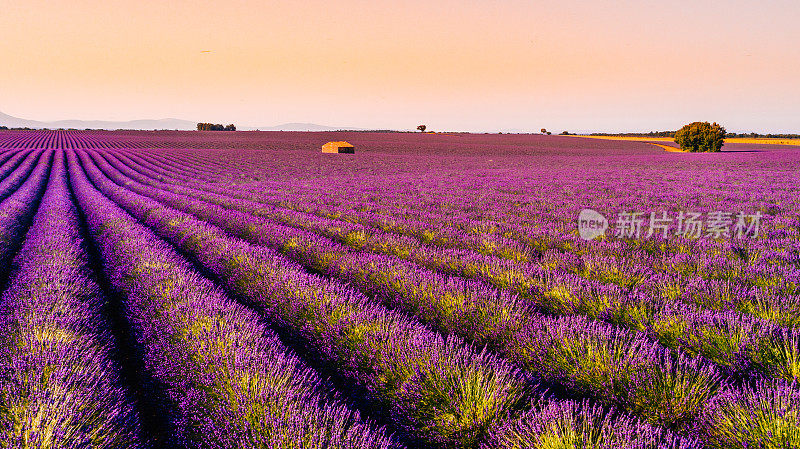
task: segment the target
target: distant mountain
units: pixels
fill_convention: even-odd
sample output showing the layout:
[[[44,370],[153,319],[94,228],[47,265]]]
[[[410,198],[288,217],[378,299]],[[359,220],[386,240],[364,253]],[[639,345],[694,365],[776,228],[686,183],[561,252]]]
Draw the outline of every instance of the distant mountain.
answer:
[[[493,133],[516,134],[524,134],[533,133],[533,131],[519,128],[511,128],[509,129],[502,129],[491,131]],[[536,132],[537,135],[540,132]]]
[[[150,119],[127,121],[111,121],[63,120],[47,122],[17,118],[0,112],[0,126],[20,128],[49,129],[67,128],[84,129],[102,129],[109,130],[120,129],[143,130],[163,129],[174,130],[191,130],[196,129],[196,122],[171,118],[155,120]]]
[[[278,131],[326,131],[349,130],[365,130],[361,128],[349,127],[334,127],[314,124],[312,123],[285,123],[277,126],[261,127],[237,127],[237,129],[244,130]]]
[[[75,120],[63,120],[47,122],[17,118],[0,112],[0,125],[12,128],[55,129],[61,128],[114,130],[118,129],[139,130],[195,130],[197,123],[192,121],[170,118],[154,120],[150,119],[127,121],[97,121]],[[334,127],[319,125],[311,123],[288,123],[280,125],[265,127],[255,127],[241,126],[236,128],[243,130],[286,131],[325,131],[348,130],[363,130],[355,127]]]

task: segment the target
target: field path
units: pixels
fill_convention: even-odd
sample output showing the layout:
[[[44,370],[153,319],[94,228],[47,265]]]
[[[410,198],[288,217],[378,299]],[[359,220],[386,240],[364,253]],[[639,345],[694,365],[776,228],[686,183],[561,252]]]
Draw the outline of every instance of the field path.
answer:
[[[687,153],[687,151],[682,150],[679,148],[673,146],[647,142],[651,145],[653,145],[661,148],[668,152]]]

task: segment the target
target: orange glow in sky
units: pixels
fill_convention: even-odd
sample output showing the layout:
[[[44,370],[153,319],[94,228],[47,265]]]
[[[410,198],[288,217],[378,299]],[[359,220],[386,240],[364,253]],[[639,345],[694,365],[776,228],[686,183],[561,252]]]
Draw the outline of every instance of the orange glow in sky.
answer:
[[[674,129],[691,120],[719,121],[730,130],[800,132],[800,26],[800,3],[778,0],[763,3],[740,1],[576,1],[554,2],[504,0],[418,1],[201,1],[32,1],[4,2],[0,16],[0,111],[14,116],[40,120],[73,119],[121,120],[170,117],[264,127],[287,122],[312,122],[324,125],[411,129],[421,122],[436,130],[494,131],[503,129],[597,131]]]

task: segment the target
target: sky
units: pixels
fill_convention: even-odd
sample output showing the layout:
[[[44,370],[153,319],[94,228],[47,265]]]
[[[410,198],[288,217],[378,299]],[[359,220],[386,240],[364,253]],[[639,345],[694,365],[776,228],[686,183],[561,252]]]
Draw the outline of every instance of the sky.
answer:
[[[731,131],[800,132],[800,3],[795,0],[709,0],[553,1],[481,0],[405,1],[365,0],[222,1],[0,0],[0,111],[17,117],[46,121],[63,119],[120,120],[169,117],[252,126],[270,126],[293,121],[374,129],[412,129],[423,123],[433,130],[466,131],[528,130],[621,132],[676,129],[692,120],[717,121]]]

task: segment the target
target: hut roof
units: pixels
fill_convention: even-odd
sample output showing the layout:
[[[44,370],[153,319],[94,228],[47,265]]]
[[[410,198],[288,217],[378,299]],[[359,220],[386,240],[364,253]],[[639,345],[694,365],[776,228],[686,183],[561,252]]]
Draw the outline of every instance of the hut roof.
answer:
[[[329,142],[325,145],[337,146],[338,147],[346,146],[349,147],[353,147],[353,145],[345,141],[331,141],[333,142]]]
[[[354,146],[348,142],[342,141],[333,141],[327,143],[322,146],[322,151],[332,153],[354,153]]]

